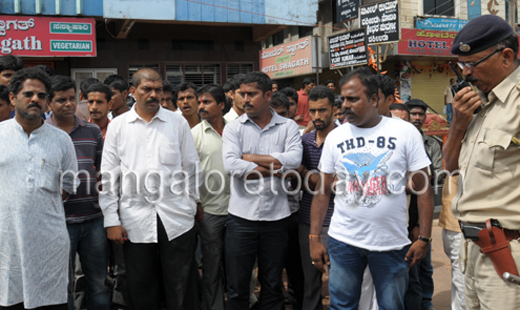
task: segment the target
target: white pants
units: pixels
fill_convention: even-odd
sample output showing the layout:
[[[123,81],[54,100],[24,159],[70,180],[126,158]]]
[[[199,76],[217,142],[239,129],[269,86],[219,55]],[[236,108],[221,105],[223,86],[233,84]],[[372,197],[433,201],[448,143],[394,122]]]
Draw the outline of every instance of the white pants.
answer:
[[[451,261],[452,268],[451,305],[451,310],[462,310],[466,309],[464,292],[465,288],[464,274],[460,270],[459,262],[460,242],[463,237],[461,233],[449,230],[442,228],[442,236],[444,251],[445,253]]]
[[[375,288],[371,274],[368,265],[364,272],[360,298],[359,302],[358,309],[363,310],[379,310],[378,306],[376,296]]]

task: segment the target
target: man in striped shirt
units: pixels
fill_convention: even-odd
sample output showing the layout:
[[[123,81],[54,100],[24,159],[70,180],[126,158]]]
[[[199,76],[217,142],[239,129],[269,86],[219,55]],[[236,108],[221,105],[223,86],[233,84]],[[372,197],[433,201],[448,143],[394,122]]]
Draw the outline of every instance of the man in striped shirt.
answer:
[[[87,309],[109,309],[110,297],[110,291],[106,281],[107,276],[108,244],[106,232],[103,225],[103,216],[98,201],[98,193],[96,189],[96,172],[100,169],[103,144],[103,137],[98,126],[84,121],[75,116],[76,108],[76,86],[73,80],[65,76],[53,76],[52,81],[52,86],[49,98],[52,115],[46,122],[63,130],[68,133],[72,140],[75,148],[78,164],[79,177],[81,181],[76,193],[68,197],[64,202],[67,227],[71,244],[70,251],[70,264],[74,265],[76,253],[80,254],[80,259],[87,283]],[[69,285],[69,310],[74,309],[72,291],[72,285]]]
[[[326,86],[320,85],[310,91],[309,96],[309,110],[310,118],[314,125],[316,130],[302,136],[303,154],[302,164],[299,169],[302,180],[309,180],[303,186],[303,194],[298,215],[299,227],[299,239],[302,263],[305,280],[305,285],[303,305],[303,310],[316,310],[323,309],[321,292],[322,288],[322,273],[314,267],[311,261],[309,249],[310,218],[311,206],[314,195],[313,193],[317,185],[319,178],[318,166],[321,156],[325,139],[332,130],[337,127],[334,121],[334,115],[338,109],[334,104],[334,94],[332,90]],[[328,231],[332,215],[334,211],[334,195],[332,194],[328,203],[328,207],[323,226],[321,230],[320,237],[322,242],[326,247],[328,239]]]

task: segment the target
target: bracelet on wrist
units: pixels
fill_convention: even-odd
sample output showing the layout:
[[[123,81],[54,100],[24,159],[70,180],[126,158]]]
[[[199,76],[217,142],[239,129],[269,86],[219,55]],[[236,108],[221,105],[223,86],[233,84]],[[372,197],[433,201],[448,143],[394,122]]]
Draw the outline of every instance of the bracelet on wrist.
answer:
[[[319,235],[309,234],[309,240],[316,239],[321,239],[321,236]]]

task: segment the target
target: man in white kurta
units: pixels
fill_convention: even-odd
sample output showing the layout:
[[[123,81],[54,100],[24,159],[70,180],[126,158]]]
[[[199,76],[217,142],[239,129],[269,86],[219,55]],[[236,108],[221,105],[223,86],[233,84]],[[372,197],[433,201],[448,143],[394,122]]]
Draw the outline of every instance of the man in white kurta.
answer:
[[[71,140],[67,133],[43,122],[41,117],[50,85],[49,77],[37,69],[30,68],[19,70],[12,80],[11,103],[16,105],[16,118],[0,123],[0,211],[0,309],[15,305],[22,308],[29,309],[45,306],[65,304],[67,300],[69,249],[70,245],[62,200],[62,190],[72,194],[79,183],[74,184],[77,167],[76,154]]]

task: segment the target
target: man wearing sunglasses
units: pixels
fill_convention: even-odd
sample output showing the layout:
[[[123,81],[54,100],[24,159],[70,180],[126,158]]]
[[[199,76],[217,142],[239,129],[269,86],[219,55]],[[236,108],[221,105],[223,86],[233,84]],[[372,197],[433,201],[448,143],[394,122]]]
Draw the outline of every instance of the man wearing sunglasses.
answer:
[[[0,130],[0,220],[0,309],[35,309],[66,310],[69,254],[70,243],[65,220],[65,212],[62,199],[74,192],[80,181],[76,178],[77,162],[73,143],[67,133],[43,122],[41,117],[44,111],[51,84],[49,77],[41,69],[27,68],[16,72],[10,82],[10,101],[16,110],[15,118],[1,123]]]
[[[465,87],[456,93],[452,102],[454,114],[449,136],[443,151],[446,167],[450,171],[460,170],[460,177],[458,181],[458,191],[452,203],[453,212],[463,226],[485,227],[475,237],[463,229],[465,240],[465,247],[461,250],[460,257],[465,273],[465,283],[466,309],[517,309],[520,304],[520,286],[504,280],[502,272],[496,271],[505,265],[501,263],[492,264],[492,253],[484,254],[488,247],[478,247],[486,238],[490,240],[490,249],[495,249],[499,236],[504,236],[503,249],[512,249],[507,255],[497,251],[502,259],[510,257],[513,270],[520,262],[520,210],[519,206],[520,194],[520,90],[518,82],[520,78],[517,56],[519,47],[517,35],[513,30],[502,18],[491,14],[473,19],[459,32],[454,40],[451,52],[458,56],[458,63],[466,80],[476,86],[478,91]],[[487,219],[495,219],[489,228],[485,228]],[[479,107],[483,109],[477,113],[474,111]],[[494,230],[500,225],[504,230]]]

